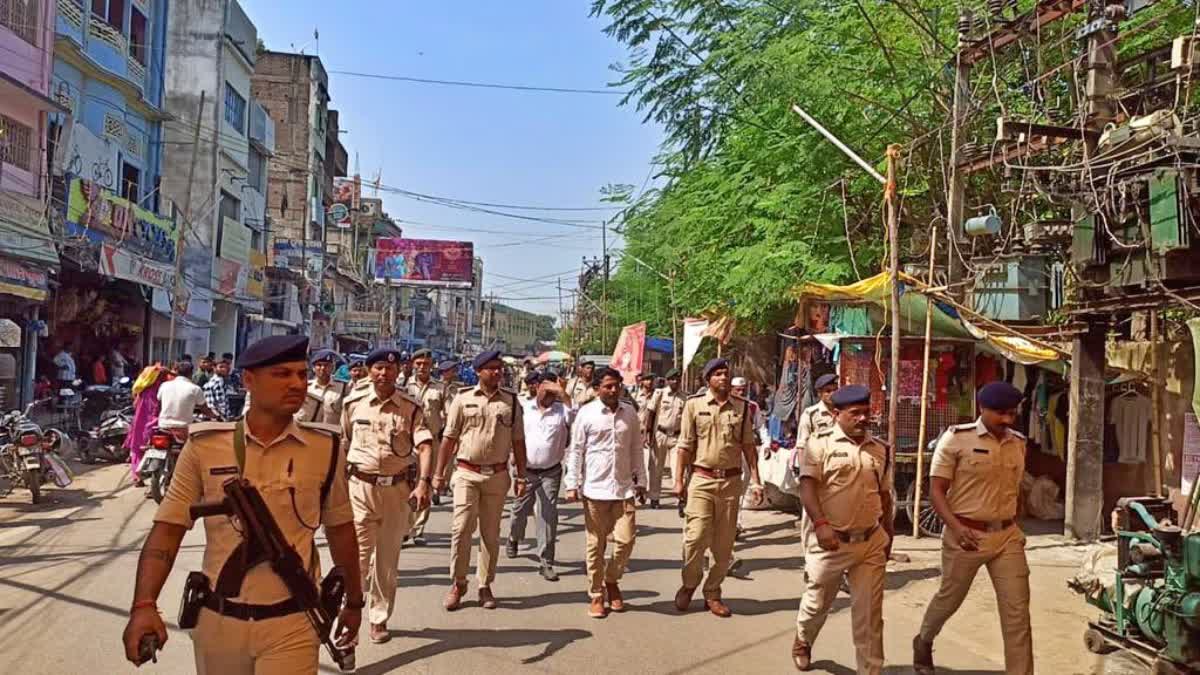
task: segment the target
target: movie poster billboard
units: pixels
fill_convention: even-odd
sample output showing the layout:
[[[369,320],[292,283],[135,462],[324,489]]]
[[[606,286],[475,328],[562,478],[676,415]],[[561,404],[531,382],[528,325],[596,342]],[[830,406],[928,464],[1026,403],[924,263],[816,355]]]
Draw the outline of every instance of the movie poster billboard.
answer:
[[[381,238],[377,243],[375,266],[375,281],[397,286],[413,286],[468,289],[474,286],[473,246],[471,242],[393,238]]]

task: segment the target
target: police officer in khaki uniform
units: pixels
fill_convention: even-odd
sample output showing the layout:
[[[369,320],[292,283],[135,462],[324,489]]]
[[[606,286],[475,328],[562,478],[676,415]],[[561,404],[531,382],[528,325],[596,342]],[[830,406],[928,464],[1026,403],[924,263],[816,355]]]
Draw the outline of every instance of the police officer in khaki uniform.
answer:
[[[595,366],[593,361],[585,360],[577,363],[575,376],[568,380],[565,390],[566,394],[571,400],[573,407],[577,410],[587,403],[596,398],[596,393],[593,381]]]
[[[429,349],[420,349],[412,355],[414,373],[408,384],[407,393],[422,404],[426,423],[432,435],[434,448],[440,448],[441,439],[444,423],[447,398],[445,384],[433,379],[433,355]],[[431,512],[429,507],[410,514],[411,526],[409,536],[413,544],[420,546],[425,545],[425,528]],[[437,492],[433,493],[433,503],[440,504],[440,498]]]
[[[684,408],[678,446],[679,468],[690,467],[692,472],[690,484],[685,488],[682,472],[675,477],[675,495],[681,498],[687,490],[684,534],[682,584],[674,599],[678,611],[687,611],[695,591],[704,577],[703,563],[706,551],[711,548],[714,559],[704,583],[703,595],[710,612],[719,617],[728,617],[732,614],[721,598],[721,585],[731,563],[739,505],[744,491],[743,474],[743,459],[750,470],[755,502],[763,498],[757,463],[757,444],[749,402],[731,394],[729,363],[723,359],[713,359],[702,369],[708,392],[689,398]]]
[[[977,396],[981,416],[973,423],[952,426],[938,441],[931,466],[931,503],[945,523],[942,541],[942,576],[940,589],[927,606],[919,634],[913,640],[915,671],[924,674],[933,674],[932,644],[944,625],[962,604],[980,567],[986,566],[995,590],[1005,651],[1005,672],[1011,675],[1030,675],[1034,670],[1030,617],[1029,569],[1025,553],[1025,536],[1015,522],[1020,481],[1024,473],[1026,442],[1023,435],[1013,430],[1023,393],[1006,382],[993,382],[980,389]]]
[[[363,607],[357,548],[343,460],[332,428],[296,422],[294,416],[304,402],[307,383],[306,336],[275,336],[250,345],[241,355],[238,363],[253,401],[244,421],[244,454],[239,460],[234,437],[239,423],[214,422],[192,425],[190,437],[179,458],[172,481],[141,552],[130,616],[123,638],[127,659],[138,664],[140,640],[151,633],[164,646],[169,638],[155,602],[172,567],[184,535],[194,524],[188,511],[191,506],[224,498],[223,483],[240,475],[258,489],[283,534],[318,582],[320,573],[314,542],[315,525],[323,524],[334,564],[345,570],[347,604],[338,617],[342,632],[334,638],[347,647],[355,641]],[[196,671],[202,675],[261,675],[317,672],[319,638],[281,578],[266,563],[234,572],[241,589],[220,597],[212,587],[227,564],[238,564],[232,556],[243,540],[238,528],[229,518],[204,518],[205,544],[202,568],[212,591],[192,633]]]
[[[801,463],[800,488],[801,500],[812,524],[814,538],[806,541],[806,586],[797,617],[797,634],[791,651],[796,668],[804,672],[811,667],[811,651],[845,575],[850,586],[852,631],[859,675],[880,675],[884,661],[882,607],[886,566],[895,527],[890,517],[893,485],[891,454],[886,444],[872,437],[866,428],[870,413],[870,391],[865,386],[851,385],[837,390],[830,399],[838,417],[834,426],[810,436]]]
[[[499,350],[480,353],[472,362],[479,377],[479,385],[461,391],[451,403],[439,456],[434,487],[439,490],[445,484],[444,471],[453,456],[457,470],[453,478],[454,510],[451,531],[451,565],[452,585],[442,605],[449,611],[458,609],[466,589],[472,539],[477,524],[480,532],[480,550],[477,572],[481,607],[493,610],[497,605],[491,589],[499,554],[500,527],[506,495],[511,483],[517,497],[523,495],[527,487],[523,415],[516,393],[499,387],[503,365]],[[510,455],[515,466],[515,482],[510,476],[508,466]]]
[[[395,386],[400,354],[393,349],[381,348],[370,353],[366,360],[372,387],[353,391],[347,399],[342,419],[343,446],[347,449],[350,499],[353,507],[364,587],[368,596],[369,639],[376,644],[390,640],[387,622],[393,611],[397,582],[397,564],[402,541],[410,525],[410,495],[418,509],[428,506],[430,496],[432,465],[432,437],[419,402]]]
[[[333,381],[332,374],[336,364],[340,359],[335,351],[324,349],[318,351],[310,358],[315,377],[309,382],[307,399],[297,416],[298,421],[315,422],[334,425],[340,424],[343,401],[349,389],[348,383]]]
[[[796,476],[800,475],[803,452],[809,439],[815,434],[833,427],[836,420],[836,413],[833,407],[832,396],[838,389],[838,376],[834,374],[825,374],[816,379],[814,387],[820,398],[818,402],[802,411],[798,425],[796,443],[790,458],[790,465]],[[800,535],[804,551],[808,549],[808,537],[811,532],[811,525],[806,513],[802,510],[800,524]]]
[[[654,375],[650,373],[644,373],[638,376],[638,387],[633,397],[641,429],[647,473],[648,475],[655,465],[653,448],[656,441],[656,417],[660,393],[654,386]],[[645,503],[644,491],[639,497],[639,503]],[[661,467],[656,478],[661,486]],[[657,504],[652,504],[652,508],[657,508]]]
[[[680,474],[677,465],[677,456],[675,451],[681,426],[682,414],[687,399],[680,388],[680,378],[678,369],[671,369],[665,376],[667,386],[659,391],[658,401],[655,413],[655,443],[648,474],[648,492],[651,509],[659,508],[665,467],[669,458],[671,475],[675,476]]]

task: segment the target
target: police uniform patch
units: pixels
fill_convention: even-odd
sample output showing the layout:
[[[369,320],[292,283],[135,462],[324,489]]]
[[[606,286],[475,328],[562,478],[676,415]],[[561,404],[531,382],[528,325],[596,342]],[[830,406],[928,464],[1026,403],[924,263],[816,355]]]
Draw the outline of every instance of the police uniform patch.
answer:
[[[225,466],[223,467],[214,467],[209,470],[210,475],[218,476],[225,475],[236,475],[239,469],[235,466]]]
[[[990,450],[983,448],[975,448],[974,447],[973,452],[979,454],[990,454]]]

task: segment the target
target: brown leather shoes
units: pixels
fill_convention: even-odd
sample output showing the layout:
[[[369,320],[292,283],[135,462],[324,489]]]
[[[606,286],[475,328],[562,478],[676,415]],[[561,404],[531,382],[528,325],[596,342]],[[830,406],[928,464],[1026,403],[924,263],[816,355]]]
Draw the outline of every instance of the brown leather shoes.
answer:
[[[808,671],[811,667],[811,647],[807,644],[797,635],[794,640],[792,651],[792,657],[795,667],[800,671]]]
[[[621,591],[616,583],[605,583],[609,605],[612,612],[622,612],[626,609]]]
[[[456,610],[460,607],[463,596],[467,588],[467,583],[454,583],[445,597],[443,603],[444,608],[448,611],[452,611]]]
[[[933,675],[935,671],[932,655],[932,651],[933,645],[922,640],[919,634],[913,638],[913,661],[914,671],[919,675]]]
[[[732,616],[732,611],[723,602],[720,598],[706,599],[706,605],[710,612],[718,617],[725,618]]]
[[[605,609],[603,596],[598,596],[590,599],[589,611],[588,612],[589,617],[596,619],[601,619],[607,617],[607,610]]]
[[[676,594],[674,602],[676,609],[681,612],[687,612],[696,588],[681,587]]]
[[[497,609],[497,602],[489,587],[483,587],[479,589],[479,600],[483,609]]]
[[[377,644],[382,644],[388,642],[391,637],[390,633],[387,628],[386,624],[375,624],[371,623],[369,627],[369,638],[372,643]]]

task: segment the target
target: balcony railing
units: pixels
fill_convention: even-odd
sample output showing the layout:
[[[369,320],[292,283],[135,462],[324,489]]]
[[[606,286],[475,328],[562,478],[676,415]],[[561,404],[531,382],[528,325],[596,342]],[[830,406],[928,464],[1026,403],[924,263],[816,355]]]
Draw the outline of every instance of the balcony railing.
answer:
[[[65,22],[79,30],[83,30],[83,8],[74,0],[59,0],[57,5],[58,9],[58,15],[63,18]]]
[[[89,23],[89,32],[91,37],[106,43],[113,47],[119,54],[123,54],[127,53],[127,46],[126,39],[122,33],[97,16],[91,15]]]
[[[146,77],[146,67],[132,57],[127,57],[127,68],[128,78],[140,89],[144,90]]]

